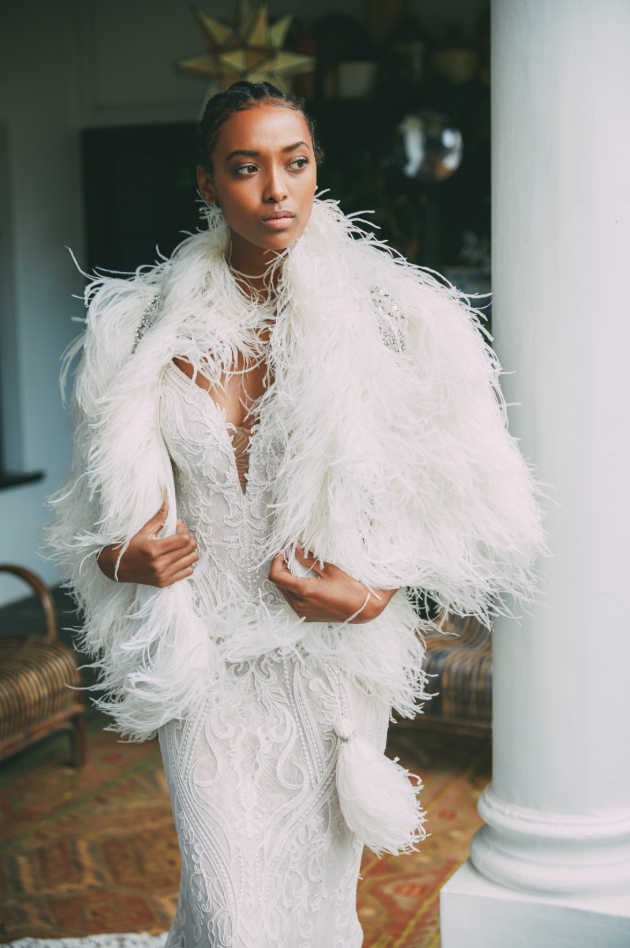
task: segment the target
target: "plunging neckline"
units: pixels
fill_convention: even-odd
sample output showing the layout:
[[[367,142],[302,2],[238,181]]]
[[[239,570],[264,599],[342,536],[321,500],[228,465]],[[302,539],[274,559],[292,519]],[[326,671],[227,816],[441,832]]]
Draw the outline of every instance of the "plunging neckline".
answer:
[[[235,426],[227,423],[225,426],[232,444],[235,465],[242,493],[246,495],[247,489],[247,480],[249,469],[249,446],[252,435],[252,429],[242,426]],[[233,434],[230,434],[229,428],[233,428]]]
[[[243,496],[247,495],[250,450],[253,437],[258,426],[254,423],[251,429],[245,426],[237,426],[226,421],[226,408],[216,403],[209,393],[185,373],[171,360],[168,364],[167,368],[171,373],[186,390],[198,392],[203,400],[204,405],[220,415],[221,428],[226,437],[229,444],[233,468]]]

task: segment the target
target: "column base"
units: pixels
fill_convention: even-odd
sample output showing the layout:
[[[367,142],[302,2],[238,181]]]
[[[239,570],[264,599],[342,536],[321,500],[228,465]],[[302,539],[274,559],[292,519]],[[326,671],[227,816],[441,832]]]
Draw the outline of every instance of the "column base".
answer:
[[[611,895],[558,896],[512,890],[492,882],[480,874],[468,859],[441,889],[441,948],[561,948],[620,948],[630,944],[630,889]]]
[[[521,891],[529,891],[571,896],[581,893],[594,894],[599,890],[602,894],[630,890],[630,810],[626,809],[592,815],[544,812],[506,802],[495,795],[492,784],[483,791],[478,804],[479,812],[485,823],[471,840],[470,856],[475,868],[494,883]]]

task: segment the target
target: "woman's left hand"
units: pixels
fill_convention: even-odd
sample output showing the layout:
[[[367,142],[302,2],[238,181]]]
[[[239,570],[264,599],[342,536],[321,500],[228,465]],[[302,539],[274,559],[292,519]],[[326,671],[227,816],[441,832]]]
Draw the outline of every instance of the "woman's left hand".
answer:
[[[286,600],[299,617],[308,622],[345,622],[356,613],[356,617],[351,620],[352,624],[367,623],[381,614],[397,590],[393,589],[368,591],[367,587],[334,565],[327,563],[320,565],[319,561],[297,547],[295,556],[301,564],[315,573],[314,577],[299,577],[292,574],[282,553],[277,555],[272,562],[268,577],[280,590]]]

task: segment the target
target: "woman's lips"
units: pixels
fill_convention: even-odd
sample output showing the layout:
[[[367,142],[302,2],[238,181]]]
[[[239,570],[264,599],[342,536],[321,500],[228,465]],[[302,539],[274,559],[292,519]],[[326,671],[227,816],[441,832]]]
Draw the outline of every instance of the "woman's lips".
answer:
[[[274,230],[280,230],[285,229],[293,223],[294,215],[288,212],[279,212],[263,220],[263,224]]]

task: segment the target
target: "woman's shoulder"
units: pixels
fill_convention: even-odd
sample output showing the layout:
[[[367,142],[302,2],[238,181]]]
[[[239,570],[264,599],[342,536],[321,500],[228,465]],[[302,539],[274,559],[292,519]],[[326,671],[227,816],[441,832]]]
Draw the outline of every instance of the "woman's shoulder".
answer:
[[[139,272],[130,277],[99,275],[86,288],[85,297],[87,309],[84,332],[67,353],[63,371],[64,376],[68,374],[70,364],[80,352],[81,357],[75,380],[75,399],[91,416],[98,400],[107,390],[122,368],[132,357],[139,342],[157,316],[164,283],[161,268],[157,267]]]
[[[142,338],[155,322],[159,315],[166,295],[171,285],[194,281],[197,274],[191,273],[193,263],[201,261],[202,266],[208,253],[208,232],[201,232],[189,236],[177,247],[170,258],[164,259],[152,266],[143,266],[131,275],[98,274],[86,288],[85,295],[87,310],[86,328],[87,338],[100,348],[112,348],[132,354]],[[177,285],[177,295],[181,295],[181,286]]]
[[[164,287],[164,276],[157,267],[145,273],[138,273],[129,278],[100,276],[91,283],[86,292],[87,310],[86,331],[89,338],[102,345],[107,344],[130,349],[134,346],[136,333],[142,322],[146,325],[155,312]]]

